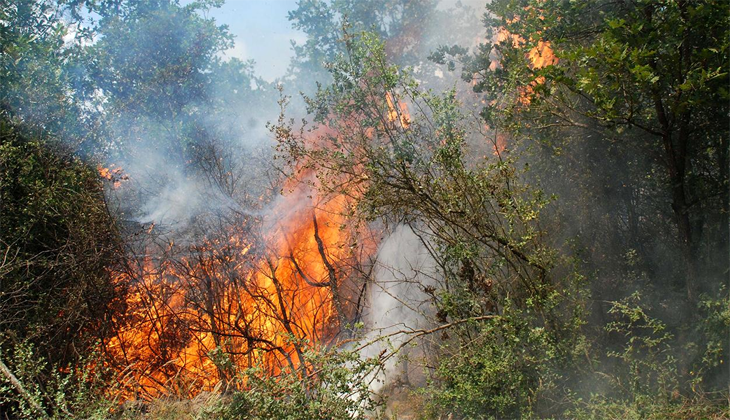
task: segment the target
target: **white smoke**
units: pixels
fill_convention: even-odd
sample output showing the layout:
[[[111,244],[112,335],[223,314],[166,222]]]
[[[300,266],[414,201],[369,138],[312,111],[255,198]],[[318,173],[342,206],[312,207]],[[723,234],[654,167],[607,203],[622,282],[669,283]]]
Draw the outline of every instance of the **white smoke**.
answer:
[[[413,331],[429,327],[430,296],[425,292],[425,288],[436,284],[437,274],[436,264],[420,237],[409,226],[399,225],[392,234],[383,241],[378,251],[377,265],[373,275],[373,282],[369,288],[369,312],[364,315],[368,331],[362,342],[369,343],[361,352],[362,357],[367,358],[385,356],[398,349],[412,336]],[[383,370],[371,383],[371,390],[376,392],[395,379],[408,375],[408,369],[400,356],[414,357],[407,348],[402,348],[397,357],[387,357]]]

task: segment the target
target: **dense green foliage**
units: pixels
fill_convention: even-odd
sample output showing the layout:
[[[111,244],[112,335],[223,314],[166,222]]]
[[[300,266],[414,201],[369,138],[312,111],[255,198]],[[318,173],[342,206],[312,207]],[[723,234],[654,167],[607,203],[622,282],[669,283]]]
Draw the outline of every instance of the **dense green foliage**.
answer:
[[[728,48],[728,25],[725,5],[711,2],[526,2],[498,1],[489,4],[485,22],[495,38],[471,53],[459,47],[441,48],[433,57],[442,63],[452,60],[463,62],[463,75],[485,99],[482,115],[488,124],[511,135],[509,148],[531,167],[526,179],[558,197],[550,212],[552,240],[566,240],[587,278],[592,299],[586,333],[595,350],[588,353],[591,359],[573,398],[598,404],[574,415],[590,413],[595,417],[680,417],[700,415],[692,411],[709,403],[703,400],[727,387],[727,369],[716,361],[707,364],[706,351],[728,353],[715,347],[708,329],[724,330],[707,312],[702,292],[719,297],[713,302],[727,302],[726,282],[728,269]],[[649,312],[630,317],[633,323],[646,316],[648,326],[629,325],[618,332],[613,316],[627,313],[627,307],[612,303],[635,293],[643,295],[642,304],[630,310]],[[661,341],[663,359],[643,360],[647,356],[633,346],[656,348]],[[641,331],[660,325],[664,335],[649,343]],[[620,365],[635,367],[631,372],[615,369]],[[665,388],[670,377],[674,384],[671,391]]]
[[[114,149],[129,150],[152,137],[161,153],[180,158],[182,162],[189,156],[196,141],[200,142],[201,121],[205,116],[198,111],[211,101],[211,87],[214,83],[219,60],[216,55],[227,48],[231,41],[224,27],[219,27],[212,20],[204,18],[197,13],[205,4],[193,4],[185,8],[169,2],[126,4],[120,13],[104,7],[99,8],[102,17],[96,29],[101,39],[86,50],[88,63],[87,76],[100,96],[92,99],[100,103],[107,137],[99,140],[103,144]]]
[[[496,2],[489,7],[495,16],[488,23],[493,27],[502,27],[525,41],[516,45],[511,38],[492,45],[484,45],[478,55],[467,62],[467,75],[477,74],[476,91],[485,93],[490,104],[482,111],[488,123],[519,132],[565,156],[584,151],[611,159],[610,164],[572,164],[559,175],[569,180],[598,178],[588,189],[607,184],[606,177],[618,179],[607,193],[624,198],[629,227],[625,240],[635,248],[642,263],[655,266],[641,245],[656,231],[674,246],[666,254],[675,253],[680,275],[671,282],[682,287],[690,300],[695,300],[699,292],[714,290],[716,283],[700,281],[727,268],[728,144],[728,17],[722,4],[711,2],[660,2],[616,3],[596,1],[577,4],[541,2]],[[548,42],[558,61],[543,67],[531,65],[525,57],[543,42]],[[489,54],[498,54],[500,66],[490,72]],[[642,215],[660,212],[656,221],[643,224]],[[514,100],[515,95],[526,95],[530,101]],[[505,102],[491,100],[512,96]],[[670,201],[670,207],[655,202]]]
[[[633,252],[632,264],[639,265],[664,287],[682,288],[688,299],[695,302],[699,293],[715,291],[718,283],[704,280],[717,275],[727,268],[728,158],[728,95],[727,91],[728,69],[727,17],[721,4],[710,2],[663,2],[615,3],[595,1],[572,4],[561,2],[496,2],[490,6],[489,27],[502,28],[520,39],[505,37],[499,42],[482,45],[478,53],[465,59],[464,74],[486,98],[488,104],[482,112],[487,122],[520,135],[538,156],[538,175],[548,187],[576,200],[596,194],[611,197],[606,209],[587,208],[578,210],[585,215],[578,220],[605,224],[606,251],[626,243]],[[540,44],[548,43],[557,61],[535,67],[527,57],[540,49]],[[676,264],[671,271],[661,272],[659,268],[669,258]],[[446,53],[462,53],[458,49],[443,49],[437,57],[444,61]],[[661,247],[670,242],[672,246],[657,253],[650,246]],[[619,262],[603,260],[603,267]]]
[[[114,315],[123,311],[122,295],[124,286],[113,283],[109,269],[119,262],[121,245],[119,234],[106,206],[101,182],[95,169],[85,165],[76,158],[52,147],[48,142],[31,138],[7,122],[0,124],[0,263],[0,315],[2,319],[2,350],[15,355],[15,360],[4,360],[29,384],[41,383],[47,385],[34,391],[40,397],[42,392],[52,392],[53,383],[73,381],[73,375],[63,380],[57,377],[59,366],[77,366],[97,348],[97,342],[111,334]],[[7,387],[1,403],[13,401],[11,397],[16,391]],[[75,385],[69,384],[56,392],[70,391]],[[23,348],[35,348],[31,354]]]
[[[40,129],[59,134],[63,133],[66,140],[71,141],[76,139],[82,125],[77,112],[80,104],[71,98],[69,87],[73,86],[78,80],[74,71],[74,62],[78,59],[80,51],[77,47],[64,45],[64,37],[68,31],[68,27],[62,24],[55,3],[48,1],[9,1],[5,0],[0,3],[0,20],[4,21],[0,29],[0,111],[4,119],[11,115],[32,125],[34,129]],[[78,33],[80,40],[89,35],[82,31]]]
[[[105,204],[101,183],[95,169],[84,166],[75,158],[46,150],[41,143],[27,138],[6,123],[2,127],[0,154],[2,217],[0,221],[1,242],[4,256],[2,292],[3,296],[3,330],[42,344],[50,360],[67,362],[75,358],[74,352],[84,351],[91,343],[81,341],[85,330],[95,329],[95,334],[103,334],[104,328],[109,328],[108,309],[116,294],[107,269],[113,263],[119,242],[118,235]]]

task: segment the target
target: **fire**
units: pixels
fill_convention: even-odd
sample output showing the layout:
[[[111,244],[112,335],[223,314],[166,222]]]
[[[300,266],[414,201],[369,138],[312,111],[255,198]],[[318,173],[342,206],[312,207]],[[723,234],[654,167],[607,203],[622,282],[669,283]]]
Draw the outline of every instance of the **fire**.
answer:
[[[128,179],[128,176],[124,173],[122,168],[115,168],[113,163],[109,168],[98,166],[97,170],[101,178],[111,182],[113,187],[114,188],[118,188],[121,184],[121,182]]]
[[[550,41],[539,40],[536,46],[529,51],[527,55],[533,69],[540,69],[548,66],[557,64],[558,60],[552,49]],[[527,86],[523,88],[519,100],[522,105],[530,105],[532,95],[535,93],[535,87],[539,86],[545,83],[545,76],[538,76]]]
[[[515,48],[522,46],[525,42],[524,38],[518,35],[510,33],[507,29],[503,28],[499,28],[497,31],[496,39],[495,39],[497,43],[501,43],[507,41],[511,41],[512,46]]]
[[[343,323],[353,319],[362,290],[360,263],[375,253],[378,244],[345,216],[353,210],[360,193],[356,189],[320,197],[318,177],[305,166],[297,169],[283,189],[289,192],[281,197],[263,219],[245,219],[198,243],[183,246],[170,244],[162,249],[149,246],[141,251],[146,257],[116,276],[118,282],[129,286],[126,317],[119,320],[116,336],[103,345],[118,373],[122,399],[150,399],[165,395],[189,396],[223,387],[241,387],[240,368],[257,366],[273,376],[286,370],[308,375],[315,369],[307,363],[306,354],[309,348],[334,343]],[[411,123],[408,107],[391,93],[386,93],[383,106],[385,113],[384,129],[389,125],[407,129]],[[310,133],[313,137],[338,135],[335,131],[324,126]],[[344,124],[353,129],[360,127],[355,120]],[[152,234],[153,225],[146,232]]]
[[[390,92],[386,92],[386,101],[388,109],[388,119],[390,123],[397,121],[399,122],[402,128],[406,129],[409,127],[411,119],[410,114],[408,110],[407,104],[401,101],[398,101],[398,108],[396,108],[395,103],[393,96]]]
[[[526,55],[530,63],[531,68],[538,69],[557,64],[558,60],[553,51],[551,42],[540,39],[535,46],[530,49]],[[512,47],[517,48],[523,46],[527,41],[519,35],[513,34],[504,28],[499,28],[495,40],[498,44],[507,41],[511,41]],[[490,69],[496,68],[499,64],[497,58],[490,63]]]
[[[550,40],[538,39],[536,44],[526,54],[531,69],[541,69],[552,65],[556,65],[559,61],[555,55]],[[508,43],[514,48],[521,48],[528,42],[525,38],[517,34],[513,34],[506,27],[501,27],[497,29],[494,39],[497,44]],[[544,84],[546,80],[544,76],[541,75],[536,77],[526,86],[522,87],[518,90],[519,94],[516,102],[522,105],[529,105],[535,93],[535,88]],[[493,151],[494,156],[498,156],[506,150],[507,140],[503,134],[497,133],[492,141]],[[494,70],[500,66],[499,57],[495,56],[491,58],[489,69]],[[542,16],[540,11],[528,6],[522,9],[531,13],[538,13],[537,18],[544,21],[544,16]],[[507,19],[506,23],[511,24],[520,20],[519,16],[516,16],[512,19]],[[476,84],[476,77],[472,82]],[[535,42],[534,38],[529,41]]]
[[[303,355],[307,347],[334,337],[343,318],[350,317],[356,293],[350,284],[347,263],[355,252],[374,252],[374,246],[353,247],[353,233],[342,214],[349,203],[343,196],[319,200],[315,191],[304,182],[299,182],[295,190],[277,203],[270,219],[263,221],[269,227],[257,243],[247,234],[230,232],[229,239],[209,240],[178,261],[146,258],[136,270],[119,276],[118,281],[132,285],[126,304],[130,310],[124,327],[106,346],[106,350],[119,365],[120,381],[123,385],[122,398],[151,398],[168,394],[190,396],[229,383],[235,374],[233,367],[261,366],[274,376],[285,369],[308,369]]]
[[[529,51],[527,56],[530,60],[532,67],[538,69],[557,64],[558,60],[555,56],[552,49],[550,41],[539,40],[536,46]]]

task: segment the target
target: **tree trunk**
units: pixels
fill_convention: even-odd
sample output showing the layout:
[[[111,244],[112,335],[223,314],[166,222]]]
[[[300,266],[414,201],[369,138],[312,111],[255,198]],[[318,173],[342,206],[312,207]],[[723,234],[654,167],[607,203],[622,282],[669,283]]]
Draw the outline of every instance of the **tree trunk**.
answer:
[[[654,99],[657,115],[662,128],[662,138],[665,154],[665,160],[668,170],[672,196],[672,207],[678,230],[678,239],[685,270],[685,287],[688,300],[695,301],[694,292],[697,274],[694,253],[694,240],[689,215],[689,207],[686,192],[686,177],[687,147],[689,138],[688,123],[689,116],[682,116],[676,144],[673,140],[672,124],[667,117],[659,92],[654,92]]]

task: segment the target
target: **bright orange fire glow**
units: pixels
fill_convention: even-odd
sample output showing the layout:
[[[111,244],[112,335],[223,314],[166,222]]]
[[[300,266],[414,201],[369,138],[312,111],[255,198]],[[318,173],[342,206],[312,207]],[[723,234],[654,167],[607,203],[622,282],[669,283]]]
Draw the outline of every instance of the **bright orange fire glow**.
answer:
[[[353,245],[353,236],[342,213],[348,204],[343,196],[320,201],[312,188],[301,182],[294,192],[283,197],[275,207],[261,242],[254,244],[243,234],[231,233],[227,240],[208,241],[194,253],[174,262],[145,260],[138,269],[139,275],[122,274],[118,281],[133,285],[127,300],[129,311],[127,326],[106,345],[107,350],[119,363],[120,381],[123,385],[122,398],[148,398],[169,394],[190,396],[229,382],[236,368],[260,366],[272,375],[287,369],[308,369],[302,362],[302,351],[315,343],[325,343],[337,333],[341,317],[350,317],[356,293],[348,286],[349,276],[345,263],[356,252],[373,252],[373,244]]]
[[[534,69],[538,69],[557,64],[558,60],[554,54],[550,42],[539,40],[537,45],[530,50],[527,55],[531,63],[531,67]],[[538,76],[527,86],[522,91],[519,100],[520,103],[524,105],[529,105],[531,102],[531,98],[535,91],[535,87],[539,86],[545,83],[545,76]]]
[[[407,129],[411,123],[410,114],[408,110],[407,104],[399,100],[397,109],[393,98],[389,91],[386,95],[386,101],[388,108],[388,118],[389,122],[399,121],[401,126],[405,129]]]
[[[558,60],[555,56],[552,49],[550,41],[539,40],[537,45],[528,52],[528,57],[531,61],[532,67],[538,69],[557,64]]]
[[[514,34],[510,33],[507,29],[503,28],[499,28],[497,31],[496,40],[497,43],[501,43],[507,41],[511,41],[513,47],[517,48],[525,44],[525,39],[519,35]]]
[[[164,395],[189,396],[221,387],[240,387],[245,380],[233,380],[242,368],[260,366],[266,374],[276,375],[286,370],[306,374],[312,371],[304,355],[308,347],[332,344],[345,321],[353,319],[362,291],[359,263],[375,253],[378,243],[347,219],[362,192],[356,189],[320,197],[319,181],[312,169],[301,167],[283,188],[289,192],[282,196],[262,220],[236,225],[193,245],[144,247],[141,251],[146,257],[117,276],[118,284],[129,285],[125,318],[119,320],[116,335],[103,345],[118,374],[121,388],[117,396],[123,399],[150,399]],[[408,129],[412,122],[408,106],[391,93],[385,93],[383,127]],[[321,136],[337,135],[334,129],[323,126],[309,133],[315,141]],[[344,130],[360,128],[357,120],[343,122]],[[153,225],[146,232],[153,236]],[[364,177],[357,182],[368,183]]]
[[[121,185],[121,181],[127,180],[128,179],[127,175],[123,173],[123,168],[115,168],[113,164],[108,168],[100,166],[97,169],[99,174],[101,178],[111,182],[113,187],[117,188]]]
[[[529,64],[532,69],[541,69],[551,65],[556,65],[559,60],[555,55],[550,41],[541,39],[537,39],[537,44],[530,49],[526,54]],[[527,40],[520,35],[509,32],[504,26],[497,30],[495,37],[495,43],[511,43],[513,48],[520,48],[526,44]],[[518,90],[519,94],[517,102],[522,105],[529,105],[535,93],[535,88],[545,83],[545,76],[537,76],[528,85],[523,87]],[[507,144],[507,138],[501,133],[496,135],[493,141],[493,153],[496,157],[506,150]],[[489,70],[496,70],[500,65],[499,58],[495,56],[491,60]],[[528,6],[523,9],[529,12],[538,13],[539,20],[544,20],[543,16],[539,15],[540,11]],[[515,18],[507,20],[508,25],[519,21],[519,16],[515,16]],[[475,78],[473,83],[477,83]],[[530,38],[530,41],[536,41]]]

